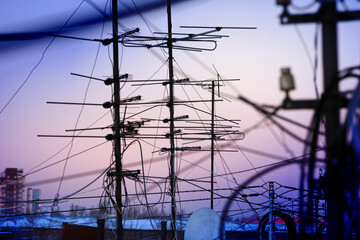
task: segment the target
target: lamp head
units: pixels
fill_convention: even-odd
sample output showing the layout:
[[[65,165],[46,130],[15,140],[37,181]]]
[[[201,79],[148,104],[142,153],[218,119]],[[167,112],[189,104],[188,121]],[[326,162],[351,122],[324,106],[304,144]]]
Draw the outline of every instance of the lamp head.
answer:
[[[295,86],[294,79],[290,71],[290,68],[286,67],[281,69],[280,84],[280,89],[288,94],[289,91],[295,89]]]

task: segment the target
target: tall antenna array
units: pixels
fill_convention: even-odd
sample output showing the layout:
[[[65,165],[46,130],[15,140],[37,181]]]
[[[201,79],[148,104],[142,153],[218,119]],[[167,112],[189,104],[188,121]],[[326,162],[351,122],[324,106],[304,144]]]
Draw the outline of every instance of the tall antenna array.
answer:
[[[175,160],[177,152],[190,151],[211,151],[211,200],[210,205],[213,209],[214,191],[214,157],[216,152],[225,151],[231,152],[235,150],[224,150],[216,149],[215,141],[227,141],[226,137],[230,135],[241,135],[239,139],[230,140],[243,140],[243,133],[233,129],[237,127],[239,120],[231,120],[215,115],[215,102],[222,101],[220,94],[220,80],[223,84],[228,81],[236,81],[240,79],[221,79],[217,72],[217,80],[206,80],[174,79],[173,50],[180,50],[201,52],[215,50],[217,46],[216,40],[228,36],[213,33],[226,29],[257,29],[253,27],[223,27],[201,26],[181,26],[181,28],[194,29],[202,29],[206,31],[199,33],[172,33],[171,0],[167,0],[167,22],[168,28],[166,33],[158,32],[156,36],[142,36],[138,35],[139,28],[119,34],[118,29],[118,12],[117,0],[112,0],[112,38],[103,40],[97,39],[89,39],[55,35],[59,37],[100,42],[105,46],[113,44],[113,78],[104,79],[73,73],[71,74],[104,82],[105,85],[113,85],[114,92],[113,100],[102,104],[96,103],[47,102],[51,104],[85,105],[90,106],[101,106],[106,109],[113,108],[113,125],[99,128],[71,129],[66,131],[79,131],[101,129],[111,129],[114,133],[106,135],[105,139],[113,142],[113,148],[115,159],[115,168],[108,171],[107,175],[115,178],[116,186],[115,190],[116,200],[114,204],[117,214],[117,239],[124,240],[123,219],[123,211],[124,205],[122,201],[122,185],[125,177],[138,175],[141,170],[129,171],[122,171],[122,161],[123,153],[121,140],[129,138],[136,139],[168,139],[171,147],[161,147],[158,152],[169,153],[170,159],[170,168],[169,172],[171,204],[171,233],[172,239],[177,239],[176,220],[176,200],[175,196],[177,192],[176,185]],[[127,47],[168,48],[169,79],[143,80],[128,80],[128,74],[120,75],[119,70],[118,43],[120,43]],[[120,84],[123,79],[134,86],[143,85],[161,85],[169,89],[169,96],[167,100],[135,103],[143,99],[140,95],[123,99],[120,98]],[[188,100],[184,101],[175,99],[174,85],[208,87],[211,92],[211,100]],[[125,121],[152,109],[164,105],[169,108],[169,118],[161,119],[151,119],[143,118],[138,121]],[[145,126],[145,122],[160,121],[168,125],[169,131],[161,137],[151,134],[141,134],[138,128],[162,128],[160,127]],[[175,116],[175,105],[181,105],[211,116],[210,119],[190,120],[188,115]],[[146,109],[121,119],[120,114],[120,107],[132,105],[151,106]],[[211,149],[203,149],[199,146],[184,146],[180,147],[176,145],[176,140],[196,142],[207,140],[211,141]],[[198,102],[211,102],[211,113],[189,105]],[[211,44],[205,48],[179,45],[181,43],[195,43]],[[74,137],[67,135],[37,135],[41,137]],[[200,126],[205,121],[210,121],[210,126]],[[91,138],[104,138],[104,136],[80,136]],[[175,122],[183,122],[185,126],[175,126]],[[221,121],[226,121],[228,125],[216,124]],[[190,128],[199,132],[188,131]],[[214,93],[218,87],[218,94]],[[215,99],[216,94],[220,99]]]

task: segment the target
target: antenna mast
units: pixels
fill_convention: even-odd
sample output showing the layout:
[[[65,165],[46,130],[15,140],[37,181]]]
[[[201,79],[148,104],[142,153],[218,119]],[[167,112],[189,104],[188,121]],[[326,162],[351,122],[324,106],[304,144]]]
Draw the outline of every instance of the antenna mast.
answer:
[[[122,222],[122,188],[121,190],[122,176],[121,174],[122,170],[121,153],[120,124],[120,83],[119,74],[118,43],[118,13],[117,0],[112,0],[112,13],[113,11],[112,20],[113,44],[113,69],[114,91],[114,102],[113,106],[114,112],[114,146],[116,178],[116,188],[115,192],[116,198],[117,227],[117,240],[124,240],[124,234]]]
[[[214,144],[215,138],[214,127],[214,123],[215,105],[215,81],[212,81],[212,88],[211,86],[212,95],[211,122],[211,202],[210,206],[212,210],[214,207],[213,201],[214,199]],[[217,72],[217,78],[219,82],[219,75]]]
[[[169,94],[170,92],[169,100],[170,122],[169,120],[170,126],[170,150],[171,148],[170,155],[170,183],[171,205],[171,231],[172,239],[176,239],[176,206],[175,191],[176,193],[175,174],[174,164],[175,158],[175,152],[174,129],[174,90],[173,67],[173,52],[172,33],[171,10],[171,0],[167,0],[167,6],[168,28],[168,36],[169,40],[167,41],[169,58]]]

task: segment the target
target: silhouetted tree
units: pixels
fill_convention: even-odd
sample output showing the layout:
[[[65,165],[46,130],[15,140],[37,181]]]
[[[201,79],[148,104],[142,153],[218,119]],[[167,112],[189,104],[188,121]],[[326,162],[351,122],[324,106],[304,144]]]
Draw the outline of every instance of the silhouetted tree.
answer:
[[[107,209],[106,208],[105,203],[100,203],[98,207],[98,209],[91,209],[89,210],[87,215],[93,217],[99,218],[103,217],[106,213]]]
[[[86,214],[86,209],[85,207],[73,204],[71,204],[70,209],[69,216],[85,216]]]

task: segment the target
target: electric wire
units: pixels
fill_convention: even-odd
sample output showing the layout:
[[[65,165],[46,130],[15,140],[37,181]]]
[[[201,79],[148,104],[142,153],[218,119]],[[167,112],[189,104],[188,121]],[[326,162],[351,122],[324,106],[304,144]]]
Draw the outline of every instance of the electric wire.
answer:
[[[45,54],[52,44],[55,41],[56,37],[52,37],[52,38],[48,44],[45,48],[40,58],[36,64],[31,70],[30,72],[20,86],[11,97],[7,102],[2,108],[0,111],[0,116],[3,112],[12,101],[17,95],[20,91],[25,85],[32,75],[35,70],[36,70],[43,60],[45,56]],[[65,27],[68,23],[73,17],[78,10],[85,1],[86,0],[83,0],[75,9],[62,26],[57,32],[58,35]]]
[[[272,134],[274,138],[284,149],[291,157],[294,157],[295,155],[291,149],[289,147],[286,142],[285,137],[284,135],[282,139],[281,138],[281,137],[277,135],[272,126],[273,125],[268,124],[268,127],[267,128],[271,134]],[[284,133],[282,130],[281,133]]]
[[[59,194],[62,183],[65,173],[66,167],[68,162],[68,158],[65,162],[63,169],[62,174],[57,191],[56,192],[54,199],[54,205],[56,205],[56,201],[59,196]],[[90,76],[92,77],[95,70],[99,54],[101,43],[99,43],[97,49],[94,62],[92,68]],[[85,103],[87,98],[88,91],[91,83],[91,82],[92,79],[90,77],[87,85],[83,99],[83,103]],[[76,121],[74,129],[76,129],[85,106],[83,105],[82,105]],[[73,132],[72,137],[73,138],[70,145],[69,150],[67,154],[67,158],[70,156],[73,146],[75,134],[75,132]],[[104,30],[105,22],[106,18],[104,18],[104,22],[103,20],[100,36],[100,38],[102,38]],[[106,8],[107,2],[104,8],[104,13]],[[82,3],[84,2],[83,0]]]
[[[297,34],[297,35],[299,38],[304,50],[306,55],[308,59],[308,61],[310,65],[310,69],[313,70],[315,69],[315,64],[313,63],[309,49],[304,39],[303,35],[300,30],[297,24],[294,24],[294,28]],[[315,85],[315,89],[317,89],[316,87]]]
[[[149,164],[148,171],[148,175],[149,175],[151,168],[153,160],[154,154],[151,154],[150,162]],[[154,143],[154,147],[153,145],[152,152],[154,152],[155,151],[155,147],[157,143],[157,139],[155,137]],[[159,120],[162,114],[162,107],[163,107],[161,104],[159,114]],[[166,91],[166,88],[165,88],[163,93],[163,97],[162,98],[164,99]],[[159,128],[157,128],[156,127],[156,131],[155,135],[158,135]],[[159,121],[157,125],[159,127],[160,123]]]
[[[168,60],[167,60],[151,75],[148,79],[148,80],[152,80],[150,79],[155,75],[164,67]],[[128,94],[127,98],[128,97],[132,95],[143,86],[143,84],[147,83],[146,82],[145,80],[144,83],[137,87],[136,89],[129,94]]]
[[[132,2],[138,14],[146,25],[148,29],[154,38],[156,38],[150,26],[150,24],[149,20],[145,18],[143,14],[142,14],[140,10],[137,6],[134,0],[132,0]],[[166,56],[164,51],[163,48],[160,48],[164,58],[166,59]],[[156,42],[157,43],[158,43],[157,39]],[[153,26],[155,25],[153,24],[152,24]]]
[[[59,154],[69,146],[73,140],[70,141],[70,142],[54,154],[39,164],[29,170],[25,175],[26,176],[32,173],[33,170],[39,167],[52,159]],[[110,112],[108,112],[104,114],[94,122],[86,128],[89,128],[95,124],[107,115]],[[81,132],[76,136],[78,136],[83,132]]]

